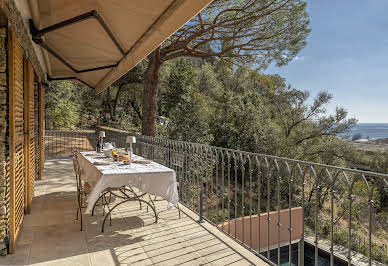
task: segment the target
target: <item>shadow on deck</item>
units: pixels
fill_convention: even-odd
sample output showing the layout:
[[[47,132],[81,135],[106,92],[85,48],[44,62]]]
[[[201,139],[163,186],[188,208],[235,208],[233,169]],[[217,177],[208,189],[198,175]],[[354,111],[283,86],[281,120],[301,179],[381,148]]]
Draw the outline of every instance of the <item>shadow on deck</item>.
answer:
[[[182,205],[182,218],[178,219],[178,212],[175,208],[160,213],[158,224],[153,223],[154,219],[151,212],[147,213],[145,208],[139,210],[139,204],[135,202],[125,203],[115,210],[112,216],[112,227],[107,222],[104,233],[100,232],[103,218],[100,207],[96,216],[84,215],[84,231],[80,231],[79,220],[75,220],[76,212],[75,180],[72,170],[72,163],[70,158],[60,158],[46,160],[43,180],[36,182],[35,195],[32,207],[32,213],[25,216],[15,253],[0,259],[0,265],[23,265],[28,264],[51,265],[194,265],[267,265],[257,257],[207,223],[197,224],[198,216]],[[166,201],[162,201],[157,204],[158,211],[165,210],[167,205]]]

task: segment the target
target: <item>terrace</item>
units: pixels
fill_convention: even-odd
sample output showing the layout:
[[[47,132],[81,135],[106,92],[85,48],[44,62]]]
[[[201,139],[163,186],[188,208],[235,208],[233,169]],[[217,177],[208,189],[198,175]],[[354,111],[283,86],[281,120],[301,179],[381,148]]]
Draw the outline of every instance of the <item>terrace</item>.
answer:
[[[32,206],[34,212],[26,217],[16,245],[15,253],[0,259],[0,264],[15,265],[35,264],[46,265],[127,265],[131,264],[140,265],[266,265],[259,258],[220,232],[208,223],[197,223],[198,215],[183,206],[180,220],[176,208],[160,213],[158,224],[154,223],[153,216],[144,209],[139,211],[139,203],[129,203],[116,209],[112,216],[112,226],[106,226],[106,233],[101,233],[101,222],[103,217],[99,208],[95,216],[87,215],[84,220],[85,230],[79,232],[79,221],[75,220],[76,202],[75,181],[71,158],[60,157],[46,160],[43,180],[36,182],[35,196]],[[166,202],[159,201],[156,209],[165,210]]]
[[[154,223],[154,217],[136,202],[122,204],[112,212],[112,226],[106,224],[106,232],[101,232],[102,211],[99,207],[94,216],[84,214],[84,231],[79,231],[80,221],[76,219],[77,202],[75,177],[70,156],[74,147],[81,151],[94,150],[98,131],[106,131],[106,141],[115,142],[118,147],[126,147],[125,138],[133,133],[101,127],[95,131],[45,131],[43,83],[49,80],[75,80],[89,86],[99,93],[132,68],[212,1],[208,0],[184,0],[154,1],[151,10],[147,1],[98,1],[80,1],[50,0],[28,1],[0,0],[0,54],[1,60],[0,111],[0,249],[9,255],[0,259],[0,264],[46,264],[115,265],[119,264],[198,265],[206,264],[223,265],[259,265],[263,264],[280,265],[382,265],[387,262],[386,243],[379,238],[376,227],[377,211],[374,204],[377,189],[386,194],[388,175],[218,147],[146,136],[136,135],[135,153],[175,171],[179,192],[180,218],[176,209],[160,212],[158,223]],[[159,201],[156,206],[157,211],[166,210],[166,201]],[[359,223],[352,214],[357,209],[362,219]]]
[[[103,264],[178,265],[184,264],[193,265],[205,264],[218,265],[252,265],[270,264],[313,265],[319,263],[326,263],[334,265],[385,265],[376,260],[385,247],[375,238],[373,224],[366,224],[371,233],[364,247],[351,227],[346,227],[348,245],[341,244],[334,221],[335,215],[328,217],[317,208],[314,189],[312,202],[308,203],[309,186],[318,175],[323,183],[325,175],[342,176],[357,182],[359,176],[385,179],[384,175],[269,156],[188,143],[142,136],[137,136],[138,141],[135,147],[135,153],[167,166],[175,170],[179,182],[181,219],[176,208],[166,211],[166,201],[158,202],[156,208],[160,213],[158,223],[154,223],[154,217],[144,207],[140,210],[137,202],[123,204],[113,212],[111,226],[105,225],[106,231],[101,233],[102,216],[100,207],[94,216],[84,215],[84,232],[79,232],[79,220],[75,220],[76,201],[75,196],[75,180],[69,156],[75,146],[82,151],[94,150],[97,131],[46,131],[45,142],[46,161],[43,180],[37,182],[33,204],[34,213],[26,217],[14,254],[7,256],[3,263],[10,264],[56,263]],[[108,141],[116,142],[117,146],[125,147],[125,137],[132,133],[104,127]],[[334,209],[341,203],[350,203],[346,197],[332,193],[329,199],[330,208]],[[272,177],[271,172],[276,176],[280,173],[288,186],[286,192],[287,197],[279,197],[281,179]],[[329,234],[325,236],[323,228],[329,225]],[[339,177],[336,183],[347,186]],[[306,216],[307,209],[312,207],[312,214]],[[353,194],[354,200],[359,200],[360,195]],[[374,214],[370,213],[369,219],[374,219]],[[267,187],[276,188],[268,191]],[[291,171],[298,168],[300,172]],[[257,214],[260,209],[260,220]],[[343,193],[349,188],[345,187]],[[266,191],[260,196],[261,191]]]

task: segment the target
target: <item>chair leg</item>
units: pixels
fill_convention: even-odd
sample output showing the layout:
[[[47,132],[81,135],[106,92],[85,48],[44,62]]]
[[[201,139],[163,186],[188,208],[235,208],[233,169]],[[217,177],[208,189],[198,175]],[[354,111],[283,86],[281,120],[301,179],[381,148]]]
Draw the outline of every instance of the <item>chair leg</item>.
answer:
[[[82,207],[81,209],[82,205],[82,194],[80,194],[79,199],[79,203],[78,201],[79,205],[80,221],[80,231],[83,231],[83,222]]]
[[[181,217],[181,211],[177,202],[176,207],[178,210],[179,216],[179,220]]]
[[[78,215],[80,204],[80,199],[79,201],[80,195],[78,191],[77,189],[77,200],[78,204],[76,216],[76,220],[78,220]]]
[[[104,196],[101,198],[102,212],[103,216],[105,216],[105,207],[103,198]]]
[[[80,231],[83,231],[83,221],[82,214],[82,210],[80,210],[80,225],[81,223],[80,227]]]

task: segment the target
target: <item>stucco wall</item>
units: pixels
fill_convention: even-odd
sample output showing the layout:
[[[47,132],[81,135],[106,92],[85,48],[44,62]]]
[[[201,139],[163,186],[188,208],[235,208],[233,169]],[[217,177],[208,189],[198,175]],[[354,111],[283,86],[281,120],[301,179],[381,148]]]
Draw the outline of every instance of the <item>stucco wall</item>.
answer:
[[[251,220],[249,216],[244,217],[244,221],[240,218],[230,221],[230,235],[234,237],[236,231],[236,236],[240,241],[244,241],[244,243],[256,250],[258,249],[258,215],[253,215]],[[291,229],[292,227],[291,241],[297,241],[301,238],[302,232],[302,207],[291,208]],[[280,210],[280,245],[288,244],[290,239],[289,230],[289,209]],[[269,233],[269,247],[277,247],[278,239],[278,211],[274,211],[269,213],[270,222],[269,223],[270,228]],[[260,249],[263,250],[268,246],[268,213],[262,213],[260,216]],[[223,231],[229,232],[229,224],[227,221],[223,226]],[[218,226],[222,228],[222,224]],[[242,239],[244,234],[244,240]]]

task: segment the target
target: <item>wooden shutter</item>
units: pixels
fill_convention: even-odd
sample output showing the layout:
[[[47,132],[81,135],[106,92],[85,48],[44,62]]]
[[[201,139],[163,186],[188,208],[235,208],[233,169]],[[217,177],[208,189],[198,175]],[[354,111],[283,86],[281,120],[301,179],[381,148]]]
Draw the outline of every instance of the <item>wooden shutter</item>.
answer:
[[[23,93],[23,50],[18,41],[15,34],[9,29],[8,36],[9,82],[9,129],[10,139],[9,143],[10,159],[10,226],[9,230],[10,236],[10,253],[14,251],[16,240],[24,217],[25,187],[25,173],[24,150],[24,116],[23,112],[24,108]]]
[[[25,146],[24,144],[25,158],[25,200],[25,212],[29,214],[34,191],[35,174],[36,172],[35,165],[35,145],[34,122],[34,71],[32,66],[28,59],[24,59],[24,138]]]
[[[40,170],[40,177],[38,178],[42,179],[43,178],[44,158],[44,139],[45,129],[44,120],[45,122],[44,115],[44,89],[43,85],[39,82],[39,138],[40,136],[39,145],[39,150],[40,148],[39,155],[39,160],[40,166],[39,164]]]

